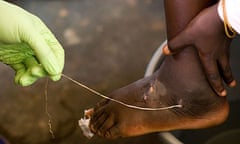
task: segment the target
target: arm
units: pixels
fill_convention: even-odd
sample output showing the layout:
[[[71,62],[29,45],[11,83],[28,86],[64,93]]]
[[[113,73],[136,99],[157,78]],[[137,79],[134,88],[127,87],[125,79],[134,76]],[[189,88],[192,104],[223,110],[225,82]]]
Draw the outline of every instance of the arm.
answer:
[[[207,7],[216,2],[215,0],[202,0],[198,1],[186,0],[164,0],[165,13],[166,17],[167,29],[167,33],[168,39],[170,39],[177,35],[180,31],[182,31],[193,18],[202,10]]]

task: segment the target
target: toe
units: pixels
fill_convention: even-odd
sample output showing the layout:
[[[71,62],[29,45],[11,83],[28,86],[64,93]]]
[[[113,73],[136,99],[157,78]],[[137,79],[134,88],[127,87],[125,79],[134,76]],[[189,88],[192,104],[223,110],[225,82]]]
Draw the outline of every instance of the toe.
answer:
[[[94,132],[97,133],[98,133],[101,131],[99,130],[105,122],[108,117],[106,114],[104,114],[102,115],[95,121],[94,122],[91,127],[92,127]]]
[[[102,127],[99,127],[98,131],[98,135],[105,137],[106,134],[109,129],[114,126],[115,122],[114,123],[114,118],[112,117],[107,117],[104,122],[101,126]]]
[[[117,125],[116,125],[112,127],[107,131],[105,132],[104,137],[109,139],[113,139],[117,138],[121,136],[121,134]]]
[[[97,130],[95,124],[96,126],[96,123],[100,121],[98,120],[102,117],[104,117],[104,112],[101,108],[100,110],[96,111],[95,110],[90,120],[90,128],[92,132],[96,133]]]
[[[93,123],[99,119],[99,116],[100,118],[102,114],[103,115],[105,111],[104,107],[100,107],[102,108],[96,109],[94,107],[93,115],[92,113],[91,121],[89,122]]]
[[[99,102],[97,104],[95,108],[96,109],[97,109],[104,106],[105,105],[110,101],[108,100],[104,99]]]

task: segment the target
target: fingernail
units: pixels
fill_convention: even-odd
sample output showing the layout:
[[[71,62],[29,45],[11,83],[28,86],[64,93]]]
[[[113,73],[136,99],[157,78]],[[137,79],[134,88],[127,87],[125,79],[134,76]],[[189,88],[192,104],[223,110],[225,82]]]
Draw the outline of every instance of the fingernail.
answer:
[[[170,49],[169,51],[167,44],[163,49],[163,53],[166,55],[170,55],[171,54]]]
[[[227,85],[230,87],[235,87],[237,83],[236,80],[234,80],[229,84]]]
[[[226,96],[227,95],[227,91],[224,89],[220,94],[220,96]]]

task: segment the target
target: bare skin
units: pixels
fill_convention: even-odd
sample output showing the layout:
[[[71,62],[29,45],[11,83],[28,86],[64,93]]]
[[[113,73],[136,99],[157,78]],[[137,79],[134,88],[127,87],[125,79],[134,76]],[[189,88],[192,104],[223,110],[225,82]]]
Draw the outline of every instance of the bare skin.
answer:
[[[210,84],[215,91],[219,96],[226,96],[227,94],[223,84],[223,80],[229,87],[233,87],[236,85],[236,81],[234,80],[229,62],[229,50],[232,39],[226,36],[222,20],[220,18],[217,13],[217,9],[218,3],[217,3],[211,7],[201,11],[188,25],[186,28],[168,41],[168,47],[164,48],[163,52],[167,55],[171,53],[178,52],[183,48],[187,48],[185,47],[192,45],[197,49],[199,57],[207,77]],[[210,38],[207,41],[206,38]],[[170,53],[169,48],[171,51]]]
[[[204,128],[217,125],[223,122],[228,115],[229,107],[225,97],[219,97],[211,87],[209,84],[201,66],[197,51],[192,47],[188,47],[178,54],[166,57],[162,65],[152,76],[141,79],[131,84],[117,90],[116,90],[107,96],[124,102],[128,104],[144,107],[156,108],[157,107],[164,107],[179,104],[183,105],[183,107],[160,111],[145,111],[128,108],[114,102],[107,100],[100,101],[94,109],[91,120],[90,125],[91,130],[98,135],[107,138],[111,138],[135,136],[155,132],[182,129],[195,129]],[[184,28],[189,21],[201,10],[208,5],[210,1],[206,0],[200,1],[196,3],[191,0],[181,1],[177,0],[166,0],[165,2],[168,30],[168,38],[172,37]],[[184,13],[182,18],[177,20],[178,17],[173,15],[178,13],[179,14]],[[173,7],[169,7],[169,1],[171,1]],[[187,7],[183,9],[179,7],[179,5]],[[175,9],[171,11],[170,9]]]

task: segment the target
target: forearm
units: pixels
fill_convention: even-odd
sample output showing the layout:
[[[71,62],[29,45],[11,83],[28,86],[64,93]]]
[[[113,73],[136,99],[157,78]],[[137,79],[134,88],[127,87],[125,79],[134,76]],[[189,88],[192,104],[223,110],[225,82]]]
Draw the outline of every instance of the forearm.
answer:
[[[200,11],[209,6],[216,3],[218,1],[214,0],[171,0],[164,0],[165,14],[166,18],[167,30],[167,35],[168,39],[171,39],[172,38],[186,27],[186,26]]]

